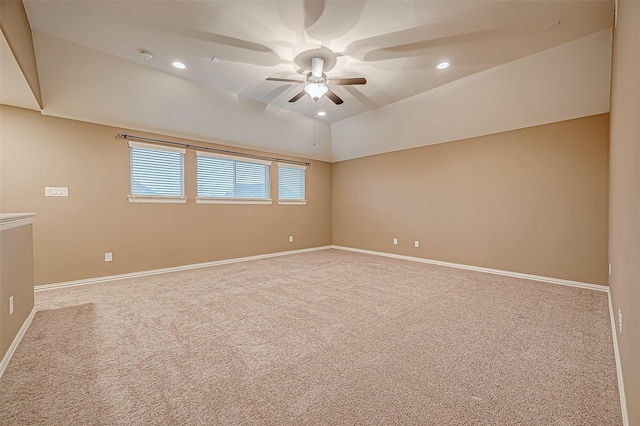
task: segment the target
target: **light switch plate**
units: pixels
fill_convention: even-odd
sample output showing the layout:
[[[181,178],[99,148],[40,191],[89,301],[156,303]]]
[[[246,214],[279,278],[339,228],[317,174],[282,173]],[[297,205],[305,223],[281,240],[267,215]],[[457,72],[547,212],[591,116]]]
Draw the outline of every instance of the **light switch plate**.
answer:
[[[45,196],[50,197],[68,197],[68,187],[45,187]]]

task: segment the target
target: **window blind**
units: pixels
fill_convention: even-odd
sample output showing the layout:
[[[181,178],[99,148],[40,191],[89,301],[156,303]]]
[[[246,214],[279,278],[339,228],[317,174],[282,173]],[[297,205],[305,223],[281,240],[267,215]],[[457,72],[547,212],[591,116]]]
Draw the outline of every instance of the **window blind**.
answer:
[[[185,150],[171,147],[163,147],[154,145],[130,142],[131,184],[131,196],[151,196],[184,197],[184,156]]]
[[[209,198],[270,199],[270,162],[255,160],[237,159],[233,157],[201,152],[197,152],[197,196]]]
[[[279,200],[305,200],[305,167],[289,165],[278,164],[278,194]]]

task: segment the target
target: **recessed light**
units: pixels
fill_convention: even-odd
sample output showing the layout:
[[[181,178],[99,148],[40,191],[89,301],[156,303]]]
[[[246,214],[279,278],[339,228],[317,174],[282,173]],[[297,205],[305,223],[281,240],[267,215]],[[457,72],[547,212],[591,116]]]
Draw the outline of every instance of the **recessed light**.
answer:
[[[220,62],[220,58],[216,56],[214,56],[211,60],[211,62],[218,63]]]
[[[450,63],[445,61],[440,63],[437,66],[438,69],[442,70],[448,68],[450,65]]]
[[[171,64],[176,68],[181,69],[185,69],[186,67],[186,65],[181,62],[176,61]]]
[[[321,111],[316,114],[319,116],[325,116],[326,114],[326,112],[322,111]]]

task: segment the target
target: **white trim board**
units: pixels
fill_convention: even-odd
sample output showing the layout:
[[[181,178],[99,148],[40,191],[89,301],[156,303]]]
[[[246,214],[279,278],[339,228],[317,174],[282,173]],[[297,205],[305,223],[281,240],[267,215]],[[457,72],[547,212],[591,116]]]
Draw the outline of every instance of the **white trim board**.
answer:
[[[615,359],[620,402],[622,414],[623,426],[629,426],[628,415],[626,404],[626,397],[624,387],[620,354],[617,339],[617,329],[615,317],[612,304],[612,300],[610,291],[608,291],[608,305],[610,314],[610,318]]]
[[[124,279],[133,278],[175,272],[201,268],[235,263],[269,258],[296,254],[329,249],[333,246],[321,246],[311,248],[271,253],[253,256],[216,261],[166,268],[136,272],[78,280],[56,283],[34,286],[34,292],[44,291],[54,289],[94,284]]]
[[[608,286],[561,279],[515,272],[441,261],[395,254],[334,245],[280,252],[216,261],[151,270],[92,278],[56,283],[34,286],[34,292],[44,291],[52,289],[78,286],[152,275],[175,272],[219,265],[262,259],[328,249],[336,249],[417,262],[493,274],[549,283],[600,291],[609,292]]]
[[[0,378],[1,378],[10,360],[18,346],[18,345],[25,334],[34,317],[36,313],[35,306],[29,315],[24,322],[6,353],[0,362]]]
[[[5,214],[0,214],[0,231],[11,229],[22,226],[28,225],[33,223],[35,215],[35,213],[7,213]]]
[[[610,290],[607,286],[555,278],[508,271],[469,265],[453,263],[429,259],[408,256],[389,253],[366,250],[342,246],[333,245],[332,248],[349,251],[398,259],[449,267],[486,273],[549,283],[607,292]]]

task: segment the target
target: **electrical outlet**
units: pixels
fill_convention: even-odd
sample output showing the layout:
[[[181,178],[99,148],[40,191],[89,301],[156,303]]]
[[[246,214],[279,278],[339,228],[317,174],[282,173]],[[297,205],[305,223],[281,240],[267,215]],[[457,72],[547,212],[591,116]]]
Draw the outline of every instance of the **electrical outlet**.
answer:
[[[622,313],[620,309],[618,311],[618,323],[619,333],[622,333]]]
[[[112,260],[112,253],[105,253],[105,262],[111,262]]]
[[[293,236],[289,236],[289,241],[290,243],[294,241],[294,240]]]
[[[419,241],[416,240],[414,243],[414,245],[417,249],[419,246]]]
[[[612,265],[610,264],[608,264],[608,273],[611,277],[612,273]]]
[[[12,314],[14,310],[14,302],[13,297],[12,295],[9,299],[9,315],[13,315]]]
[[[398,244],[398,239],[396,238],[393,239],[393,244],[396,245]]]

